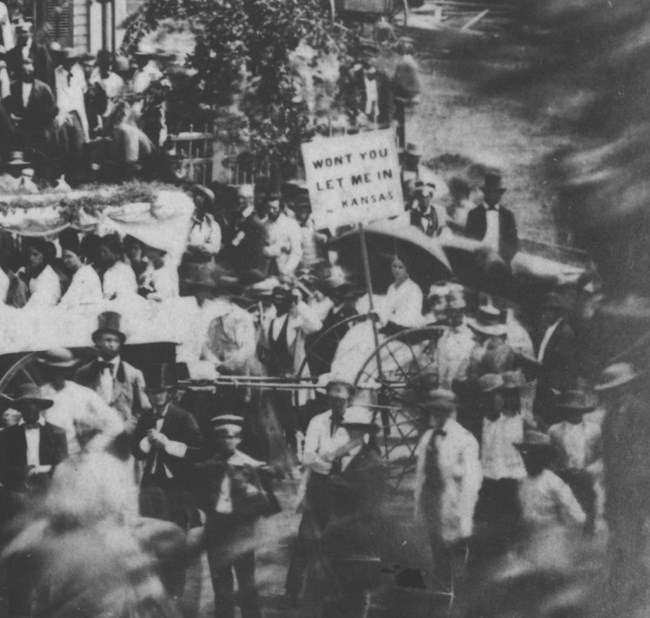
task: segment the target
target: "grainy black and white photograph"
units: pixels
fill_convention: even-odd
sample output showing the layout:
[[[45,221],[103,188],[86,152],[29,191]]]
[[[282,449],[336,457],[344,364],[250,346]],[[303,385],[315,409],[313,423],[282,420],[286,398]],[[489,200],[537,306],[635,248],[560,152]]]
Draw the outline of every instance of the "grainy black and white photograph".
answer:
[[[650,3],[632,0],[0,0],[0,618],[649,618],[650,610]]]

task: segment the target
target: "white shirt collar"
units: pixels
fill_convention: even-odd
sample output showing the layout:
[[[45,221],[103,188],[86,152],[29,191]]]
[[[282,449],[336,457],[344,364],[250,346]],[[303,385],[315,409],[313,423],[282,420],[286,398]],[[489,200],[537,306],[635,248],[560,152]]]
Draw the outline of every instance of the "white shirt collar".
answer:
[[[486,204],[488,203],[483,202],[482,204],[483,208],[487,211],[486,212],[491,208]],[[494,207],[494,208],[497,212],[500,208],[500,203],[497,203]]]
[[[43,417],[39,415],[39,419],[37,421],[38,424],[43,427],[45,426],[45,421]],[[23,418],[21,418],[18,424],[21,425],[25,425],[25,422]]]

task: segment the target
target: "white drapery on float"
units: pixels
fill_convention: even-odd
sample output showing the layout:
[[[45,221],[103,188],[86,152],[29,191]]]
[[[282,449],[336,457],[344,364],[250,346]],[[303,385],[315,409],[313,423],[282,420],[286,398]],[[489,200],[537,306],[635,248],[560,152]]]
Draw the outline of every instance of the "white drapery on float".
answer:
[[[56,306],[44,308],[16,308],[0,304],[0,354],[36,351],[57,347],[80,347],[93,345],[91,335],[97,327],[97,317],[101,312],[111,310],[120,313],[123,319],[122,325],[130,344],[161,342],[183,343],[192,339],[192,317],[199,310],[193,297],[169,299],[163,302],[149,301],[135,294],[112,301],[75,307],[71,310]],[[70,204],[89,197],[88,192],[76,191],[60,195],[60,205],[52,205],[52,195],[20,196],[21,207],[9,208],[0,214],[0,228],[23,236],[53,238],[68,227],[101,235],[116,232],[123,236],[130,234],[146,243],[148,239],[167,250],[167,260],[171,267],[177,267],[185,250],[195,206],[190,196],[178,190],[162,189],[153,191],[152,201],[109,205],[91,212],[83,208],[76,209],[73,221],[70,216]],[[110,189],[103,196],[100,188],[96,195],[98,202],[110,201]],[[22,206],[29,201],[30,207]]]

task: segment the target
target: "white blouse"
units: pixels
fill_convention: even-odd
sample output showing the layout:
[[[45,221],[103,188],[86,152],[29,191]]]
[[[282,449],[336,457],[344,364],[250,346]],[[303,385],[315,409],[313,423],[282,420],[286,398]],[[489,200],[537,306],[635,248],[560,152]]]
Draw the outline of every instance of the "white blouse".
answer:
[[[40,307],[53,306],[57,304],[61,297],[61,284],[58,276],[51,266],[47,265],[37,277],[31,278],[28,285],[29,289],[29,298],[25,306],[28,307]]]
[[[383,319],[385,323],[390,321],[404,327],[415,327],[423,324],[422,308],[423,304],[423,294],[420,288],[415,282],[410,279],[406,279],[398,288],[394,283],[390,285],[386,294]]]
[[[81,305],[97,304],[103,300],[103,296],[101,282],[97,273],[90,265],[83,265],[74,273],[69,287],[61,300],[60,305],[67,307],[75,307]]]
[[[165,299],[179,296],[179,281],[178,274],[176,270],[165,265],[158,269],[153,268],[150,264],[143,276],[143,286],[152,288],[153,291],[146,296],[150,300],[161,301]]]
[[[113,300],[120,297],[137,294],[138,286],[134,272],[131,267],[123,262],[118,261],[104,273],[102,285],[104,298],[108,300]]]

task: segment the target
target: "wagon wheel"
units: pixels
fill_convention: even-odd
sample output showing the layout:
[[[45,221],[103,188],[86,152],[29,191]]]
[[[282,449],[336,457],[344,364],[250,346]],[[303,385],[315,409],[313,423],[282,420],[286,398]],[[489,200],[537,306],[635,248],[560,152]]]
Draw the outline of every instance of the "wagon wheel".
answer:
[[[326,372],[331,369],[331,359],[322,356],[322,345],[329,337],[333,338],[334,349],[338,348],[338,344],[351,327],[368,319],[375,319],[377,315],[368,313],[366,314],[354,315],[338,322],[318,335],[316,339],[311,343],[306,351],[305,356],[298,370],[297,375],[298,378],[307,377],[312,375],[311,369],[316,366],[326,367]]]
[[[407,28],[409,15],[408,0],[389,0],[387,10],[387,17],[396,29],[396,34],[399,36],[405,34],[404,31]]]
[[[332,23],[334,22],[336,15],[336,9],[335,0],[322,0],[321,5],[323,9],[327,14],[330,18]]]
[[[373,419],[382,426],[383,434],[378,441],[382,455],[388,463],[388,475],[391,485],[397,489],[404,480],[414,472],[416,463],[415,452],[419,438],[425,428],[425,419],[417,395],[418,384],[422,374],[433,369],[437,342],[442,333],[442,327],[431,326],[405,330],[386,339],[366,360],[357,375],[355,383],[360,386],[376,383],[378,387],[366,404],[373,412]]]
[[[33,371],[30,370],[30,366],[37,353],[35,352],[30,352],[19,358],[5,373],[0,380],[0,393],[4,394],[12,391],[14,387],[20,384],[27,383],[37,384],[38,383]]]

